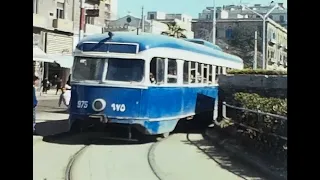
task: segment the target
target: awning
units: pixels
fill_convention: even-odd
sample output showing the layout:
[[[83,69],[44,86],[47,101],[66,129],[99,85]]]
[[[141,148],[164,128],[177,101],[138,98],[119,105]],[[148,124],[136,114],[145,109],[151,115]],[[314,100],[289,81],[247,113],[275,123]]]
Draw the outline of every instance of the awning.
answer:
[[[71,69],[73,65],[73,56],[71,55],[54,54],[53,54],[48,54],[49,58],[54,60],[54,62],[60,65],[60,67],[66,68],[70,68]]]
[[[54,60],[49,57],[48,56],[48,55],[37,46],[33,46],[33,60],[36,61],[41,61],[45,62],[54,63]]]

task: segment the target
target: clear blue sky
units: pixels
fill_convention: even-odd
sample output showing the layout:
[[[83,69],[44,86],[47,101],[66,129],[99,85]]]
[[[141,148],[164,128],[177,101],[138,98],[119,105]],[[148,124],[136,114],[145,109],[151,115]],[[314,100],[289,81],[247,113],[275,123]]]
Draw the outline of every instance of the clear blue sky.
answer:
[[[205,7],[213,5],[213,0],[118,0],[118,18],[122,17],[128,14],[128,10],[135,16],[141,16],[141,7],[144,6],[145,12],[150,11],[159,11],[167,13],[182,13],[190,15],[194,18],[198,18],[198,13],[200,13]],[[261,4],[265,5],[269,4],[273,0],[216,0],[216,6],[229,5],[233,4],[238,6],[242,1],[242,4]],[[286,7],[287,0],[276,0],[273,2],[284,3]]]

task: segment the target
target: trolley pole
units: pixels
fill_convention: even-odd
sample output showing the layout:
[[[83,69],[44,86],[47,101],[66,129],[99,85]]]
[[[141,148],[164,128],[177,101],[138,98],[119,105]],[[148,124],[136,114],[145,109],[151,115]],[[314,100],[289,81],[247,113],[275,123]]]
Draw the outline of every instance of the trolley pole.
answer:
[[[79,41],[84,37],[84,33],[85,21],[85,10],[84,3],[85,5],[85,0],[81,0],[80,9],[80,21],[79,36]]]

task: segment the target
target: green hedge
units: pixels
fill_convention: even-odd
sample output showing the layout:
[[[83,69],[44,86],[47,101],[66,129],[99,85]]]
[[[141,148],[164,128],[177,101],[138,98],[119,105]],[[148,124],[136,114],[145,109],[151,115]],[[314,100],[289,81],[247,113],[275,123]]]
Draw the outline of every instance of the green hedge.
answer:
[[[286,140],[270,134],[275,134],[283,137],[287,137],[287,121],[272,117],[268,116],[262,116],[258,117],[256,113],[240,111],[241,110],[233,110],[230,108],[227,110],[230,111],[228,116],[232,118],[233,123],[232,123],[237,130],[238,137],[241,137],[243,141],[246,145],[250,146],[259,151],[263,153],[272,155],[278,159],[285,160],[287,157]],[[260,110],[260,111],[279,115],[283,116],[287,116],[287,99],[271,98],[266,98],[257,94],[245,93],[236,93],[233,95],[234,99],[233,105],[244,108],[254,110]],[[255,128],[256,130],[239,125],[239,124],[243,124]]]
[[[235,93],[234,95],[234,99],[237,103],[239,105],[245,108],[255,110],[259,110],[261,111],[279,115],[286,116],[287,116],[287,99],[273,98],[266,98],[254,93],[245,93],[239,92],[241,93]]]
[[[228,70],[227,73],[230,74],[248,74],[265,75],[287,75],[287,72],[286,71],[282,71],[268,70],[256,69],[258,70],[248,69],[245,69],[241,70]]]

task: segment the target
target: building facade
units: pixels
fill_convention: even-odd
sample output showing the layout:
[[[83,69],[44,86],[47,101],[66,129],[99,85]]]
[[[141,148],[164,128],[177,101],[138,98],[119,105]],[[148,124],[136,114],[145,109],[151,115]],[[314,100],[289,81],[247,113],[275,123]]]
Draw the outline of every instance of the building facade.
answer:
[[[110,21],[110,22],[105,31],[123,31],[132,32],[134,33],[141,32],[141,22],[142,22],[141,18],[135,17],[131,15],[128,15],[114,21]],[[163,32],[168,30],[168,26],[164,23],[159,22],[155,20],[145,20],[144,23],[144,32],[149,33],[156,34],[160,34]]]
[[[226,5],[228,6],[218,7],[216,8],[217,12],[216,13],[216,18],[219,19],[226,19],[245,18],[251,18],[249,19],[255,18],[260,19],[260,17],[255,14],[251,11],[241,6],[231,5]],[[278,3],[279,7],[271,12],[269,16],[269,18],[273,20],[284,27],[287,27],[287,8],[284,7],[283,3]],[[264,15],[273,7],[271,6],[263,6],[260,4],[256,4],[254,5],[247,8],[249,8],[262,15]],[[213,7],[208,7],[205,9],[200,13],[199,14],[198,19],[203,20],[212,20],[212,11],[209,9],[213,9]]]
[[[266,46],[266,68],[272,70],[287,70],[287,30],[279,24],[269,18],[266,23],[266,40],[265,38]],[[258,34],[262,35],[263,29],[263,21],[260,19],[255,19],[243,18],[241,19],[238,18],[234,19],[218,19],[216,23],[216,38],[227,41],[232,39],[232,32],[235,27],[239,26],[239,24],[246,25],[255,28],[258,32]],[[203,39],[212,42],[212,20],[208,20],[204,19],[205,20],[193,20],[192,27],[192,31],[194,32],[195,38]],[[225,46],[220,48],[226,48]]]
[[[33,0],[33,29],[34,45],[39,46],[45,53],[55,55],[72,56],[72,52],[79,40],[80,16],[80,0]],[[105,25],[105,20],[106,18],[105,13],[106,9],[105,2],[100,0],[86,0],[84,5],[86,10],[85,21],[85,28],[84,30],[86,35],[97,33],[102,33],[102,30]],[[54,74],[65,74],[65,72],[61,72],[61,67],[51,63],[43,63],[35,62],[35,72],[42,72],[43,78],[49,78]],[[91,14],[92,10],[98,10],[98,15],[93,15]]]
[[[179,26],[185,30],[184,34],[188,37],[186,38],[192,38],[194,37],[194,33],[192,30],[192,17],[188,15],[184,14],[169,14],[162,12],[157,11],[153,11],[151,12],[147,12],[147,20],[160,22],[165,24],[174,22]]]

